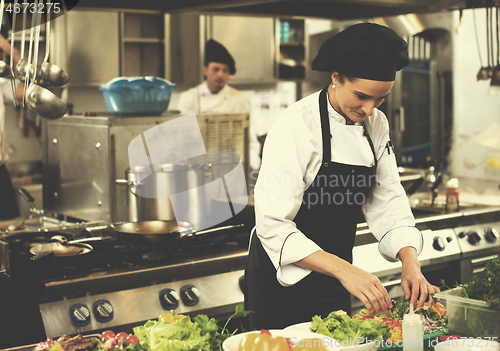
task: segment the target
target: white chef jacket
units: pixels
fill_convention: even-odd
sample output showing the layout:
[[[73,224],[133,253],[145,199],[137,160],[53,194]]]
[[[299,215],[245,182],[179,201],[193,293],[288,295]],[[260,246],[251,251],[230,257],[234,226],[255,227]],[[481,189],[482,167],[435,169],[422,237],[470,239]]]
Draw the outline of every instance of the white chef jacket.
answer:
[[[298,229],[293,221],[301,205],[304,193],[312,183],[320,168],[322,161],[322,143],[321,122],[319,112],[319,91],[299,101],[284,111],[275,121],[271,127],[266,139],[261,167],[255,190],[256,232],[273,264],[277,269],[277,280],[284,286],[293,285],[309,274],[310,270],[298,266],[294,263],[321,249],[316,243],[309,239]],[[413,246],[419,255],[422,249],[423,239],[421,233],[415,226],[415,221],[404,189],[401,184],[393,149],[387,147],[389,139],[389,126],[386,116],[379,109],[374,109],[372,116],[367,117],[364,123],[372,140],[378,164],[376,177],[379,184],[370,193],[362,207],[362,211],[372,233],[379,242],[379,250],[383,257],[390,261],[397,261],[397,254],[402,247]],[[363,134],[364,130],[361,124],[347,125],[344,118],[328,102],[328,112],[330,120],[332,162],[352,165],[371,166],[375,164],[374,156],[367,139]]]
[[[13,100],[13,94],[10,79],[4,78],[0,78],[0,165],[8,159],[8,155],[6,151],[5,128],[5,103],[12,102]],[[17,81],[16,86],[20,83]]]
[[[249,99],[242,93],[226,84],[217,94],[213,94],[209,89],[207,83],[203,82],[197,86],[181,93],[178,104],[178,108],[183,114],[192,113],[250,113],[251,107]]]

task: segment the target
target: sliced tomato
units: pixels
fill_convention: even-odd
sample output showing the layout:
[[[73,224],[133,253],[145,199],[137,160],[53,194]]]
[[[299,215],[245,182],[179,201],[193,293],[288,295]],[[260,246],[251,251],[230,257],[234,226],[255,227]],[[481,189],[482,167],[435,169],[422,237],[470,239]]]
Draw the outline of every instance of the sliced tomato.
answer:
[[[368,316],[363,316],[362,319],[365,320],[370,319],[374,319],[375,316],[373,315],[366,315]]]
[[[126,343],[129,344],[140,344],[140,342],[139,338],[135,335],[129,335],[126,339]]]
[[[271,335],[270,331],[268,330],[261,330],[260,333],[262,334],[266,334]]]
[[[102,332],[101,336],[101,340],[106,341],[104,340],[115,338],[116,334],[112,331],[111,330],[107,330],[107,331]]]

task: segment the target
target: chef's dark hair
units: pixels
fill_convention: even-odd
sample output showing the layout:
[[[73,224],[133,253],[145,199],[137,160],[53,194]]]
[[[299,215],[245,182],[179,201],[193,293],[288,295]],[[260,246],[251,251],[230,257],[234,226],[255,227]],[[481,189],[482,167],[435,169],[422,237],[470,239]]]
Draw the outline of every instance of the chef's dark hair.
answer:
[[[231,75],[235,74],[236,71],[235,66],[235,62],[233,58],[226,48],[221,44],[213,39],[209,39],[205,45],[205,51],[204,66],[207,67],[210,62],[215,62],[227,64],[229,66],[229,70]]]
[[[351,26],[335,35],[323,43],[316,57],[311,64],[312,70],[332,72],[336,71],[351,77],[382,81],[393,81],[397,71],[409,64],[408,45],[402,38],[391,29],[374,23],[361,23]]]

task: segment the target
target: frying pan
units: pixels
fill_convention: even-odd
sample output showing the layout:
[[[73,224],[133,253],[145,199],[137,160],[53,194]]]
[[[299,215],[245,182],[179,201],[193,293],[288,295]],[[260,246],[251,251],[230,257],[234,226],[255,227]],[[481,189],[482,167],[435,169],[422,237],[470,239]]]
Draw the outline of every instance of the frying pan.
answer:
[[[82,256],[90,253],[93,251],[93,247],[91,245],[81,242],[82,238],[78,241],[68,242],[66,238],[61,236],[53,236],[52,238],[53,242],[40,244],[32,247],[29,252],[33,255],[32,259],[35,260],[53,253],[55,257],[69,257]]]
[[[237,225],[231,225],[215,228],[199,231],[195,231],[193,225],[187,222],[178,222],[174,220],[149,220],[151,221],[127,222],[119,222],[112,225],[117,235],[122,241],[135,247],[142,248],[160,247],[167,248],[174,247],[180,240],[190,240],[186,238],[243,226],[243,224]]]

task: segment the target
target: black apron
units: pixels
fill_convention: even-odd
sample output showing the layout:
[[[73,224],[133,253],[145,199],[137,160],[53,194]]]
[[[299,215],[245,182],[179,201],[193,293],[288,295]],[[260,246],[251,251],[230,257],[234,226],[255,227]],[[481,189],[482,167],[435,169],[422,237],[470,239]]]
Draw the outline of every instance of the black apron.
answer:
[[[373,145],[364,125],[364,133],[375,157],[375,165],[369,167],[337,163],[331,161],[330,125],[328,112],[327,87],[320,92],[319,100],[323,147],[322,164],[313,182],[304,194],[302,204],[294,220],[298,229],[317,244],[324,250],[352,263],[352,254],[358,221],[361,215],[361,207],[372,188],[376,185],[376,174],[377,160]],[[284,287],[277,281],[276,270],[257,235],[253,235],[250,244],[248,260],[245,272],[245,309],[254,311],[248,315],[249,329],[280,329],[298,323],[310,321],[314,315],[327,316],[330,312],[341,309],[350,314],[351,296],[337,279],[314,271],[292,286]]]

